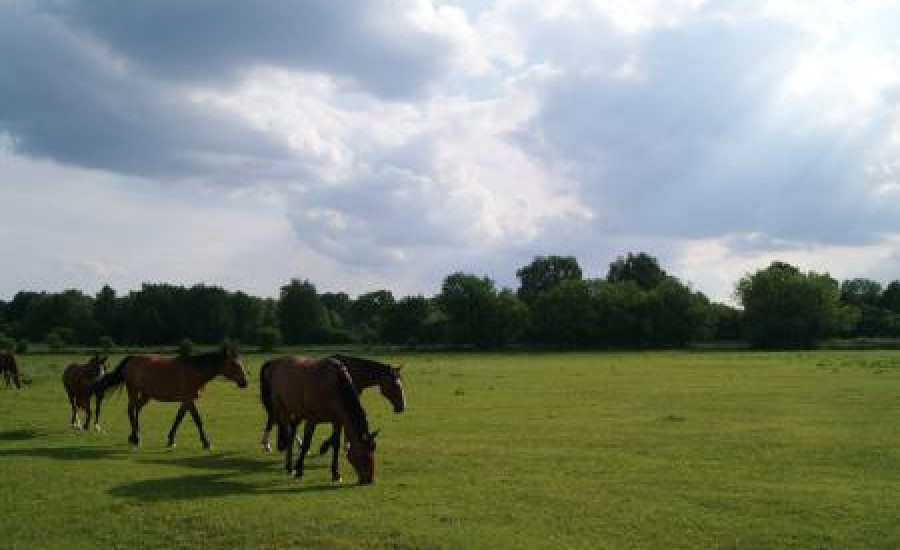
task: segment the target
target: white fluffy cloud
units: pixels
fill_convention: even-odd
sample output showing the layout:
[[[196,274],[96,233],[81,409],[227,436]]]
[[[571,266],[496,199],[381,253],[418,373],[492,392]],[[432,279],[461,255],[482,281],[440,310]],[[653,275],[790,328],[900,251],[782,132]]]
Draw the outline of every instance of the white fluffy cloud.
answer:
[[[130,289],[143,280],[206,281],[271,295],[289,277],[308,277],[324,288],[358,292],[384,286],[399,293],[434,292],[443,276],[458,268],[487,274],[514,285],[514,271],[537,254],[576,254],[590,276],[602,275],[611,259],[628,251],[644,250],[715,299],[728,299],[737,278],[777,257],[841,277],[898,278],[900,134],[899,7],[896,2],[776,1],[749,4],[711,1],[499,0],[491,4],[396,0],[320,3],[117,2],[13,1],[0,6],[0,47],[17,54],[0,66],[0,135],[6,136],[0,167],[0,192],[18,215],[0,223],[6,249],[21,259],[0,277],[0,294],[23,288],[97,287],[106,281]]]

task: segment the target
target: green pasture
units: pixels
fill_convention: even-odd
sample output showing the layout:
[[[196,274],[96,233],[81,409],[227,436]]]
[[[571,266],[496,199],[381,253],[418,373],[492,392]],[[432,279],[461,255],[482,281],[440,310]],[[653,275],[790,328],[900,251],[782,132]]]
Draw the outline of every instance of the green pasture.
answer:
[[[521,354],[399,354],[381,358],[405,365],[408,411],[398,416],[373,388],[363,398],[372,426],[380,429],[376,485],[357,487],[351,466],[342,458],[345,484],[331,484],[327,457],[310,456],[302,483],[286,476],[280,455],[261,453],[258,442],[263,418],[255,376],[266,355],[245,356],[253,381],[244,391],[221,379],[213,381],[198,404],[214,449],[204,453],[189,417],[182,424],[175,451],[163,448],[176,405],[151,402],[142,412],[144,447],[135,454],[128,449],[124,391],[105,401],[103,433],[79,433],[68,427],[69,410],[59,376],[73,355],[32,355],[19,358],[30,384],[19,391],[0,389],[0,547],[16,549],[143,548],[615,548],[900,548],[900,352],[827,352],[797,353],[724,352]]]

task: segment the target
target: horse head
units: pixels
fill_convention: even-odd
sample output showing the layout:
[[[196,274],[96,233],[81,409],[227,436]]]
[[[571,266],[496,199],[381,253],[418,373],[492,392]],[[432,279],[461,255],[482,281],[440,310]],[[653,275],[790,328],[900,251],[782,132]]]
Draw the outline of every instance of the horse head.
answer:
[[[375,439],[378,433],[378,429],[374,432],[369,434],[363,434],[358,441],[349,441],[347,448],[347,458],[356,471],[359,480],[359,484],[365,485],[374,483],[375,473],[375,452],[376,448]]]
[[[221,372],[224,377],[236,383],[239,388],[246,388],[248,384],[246,370],[233,347],[229,346],[224,346],[222,352],[224,361]]]
[[[402,378],[400,374],[400,367],[390,367],[390,369],[381,375],[379,379],[379,387],[382,394],[393,406],[395,413],[402,413],[405,409],[405,396],[402,384]]]

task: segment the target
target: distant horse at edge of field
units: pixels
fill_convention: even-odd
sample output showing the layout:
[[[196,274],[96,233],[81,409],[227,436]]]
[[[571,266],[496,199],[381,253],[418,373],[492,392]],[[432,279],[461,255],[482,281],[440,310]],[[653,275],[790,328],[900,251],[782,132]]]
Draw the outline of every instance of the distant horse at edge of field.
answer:
[[[104,374],[107,356],[95,355],[83,364],[73,363],[67,366],[62,375],[62,380],[71,408],[71,418],[70,423],[73,428],[89,430],[92,413],[90,403],[92,385]],[[77,413],[78,409],[84,409],[86,414],[83,426],[78,423]],[[95,429],[100,430],[99,413],[94,424]]]
[[[366,415],[346,368],[338,359],[330,358],[318,360],[300,357],[285,357],[268,361],[260,368],[260,395],[266,411],[273,411],[278,425],[278,451],[285,451],[285,470],[292,472],[291,460],[298,424],[304,419],[307,423],[299,455],[293,470],[297,478],[302,478],[304,461],[312,436],[311,429],[318,422],[340,423],[347,435],[347,458],[356,471],[360,485],[374,483],[375,465],[375,439],[377,432],[370,432]],[[338,483],[341,479],[336,459],[332,463],[332,480]]]
[[[17,363],[13,354],[6,351],[0,351],[0,370],[3,374],[7,388],[14,386],[19,390],[21,387],[19,372]]]
[[[151,399],[164,402],[182,402],[168,435],[168,447],[175,447],[175,435],[185,413],[189,412],[197,427],[203,448],[209,450],[211,446],[203,428],[203,424],[194,401],[199,398],[202,389],[210,380],[219,375],[234,382],[240,388],[248,387],[246,372],[236,352],[232,348],[224,347],[219,351],[196,355],[167,358],[155,355],[138,355],[125,357],[114,371],[104,375],[93,386],[91,391],[97,395],[97,419],[99,423],[100,407],[104,393],[110,388],[125,384],[128,394],[128,414],[131,425],[131,433],[128,439],[135,451],[140,447],[139,413],[143,406]]]
[[[370,359],[340,354],[330,356],[341,362],[345,367],[358,394],[370,387],[378,385],[382,396],[392,404],[395,413],[402,413],[405,409],[405,396],[402,384],[401,368]],[[337,454],[340,450],[341,432],[341,427],[340,423],[334,423],[331,437],[325,440],[320,447],[319,453],[323,455],[328,452],[329,448],[334,448],[333,464],[338,460]],[[267,418],[260,443],[266,452],[271,452],[270,434],[275,422],[274,411],[266,408]],[[311,434],[315,429],[315,424],[312,425]]]

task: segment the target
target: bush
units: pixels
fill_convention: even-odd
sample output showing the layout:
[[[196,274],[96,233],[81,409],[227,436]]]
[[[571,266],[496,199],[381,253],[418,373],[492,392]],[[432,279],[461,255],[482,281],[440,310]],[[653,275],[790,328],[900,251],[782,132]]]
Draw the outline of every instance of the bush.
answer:
[[[193,355],[194,345],[193,341],[188,338],[183,338],[180,342],[178,348],[178,355],[183,357]]]
[[[65,343],[58,331],[52,331],[48,333],[44,340],[45,345],[52,351],[60,351],[64,347]]]
[[[7,334],[0,333],[0,350],[11,352],[15,351],[17,348],[17,342],[12,338],[6,335]]]
[[[112,353],[115,346],[115,343],[111,336],[103,335],[98,339],[98,343],[101,350],[104,354],[108,355]]]
[[[257,333],[257,341],[260,351],[265,352],[274,352],[281,343],[281,333],[278,328],[272,326],[268,326],[259,329]]]

